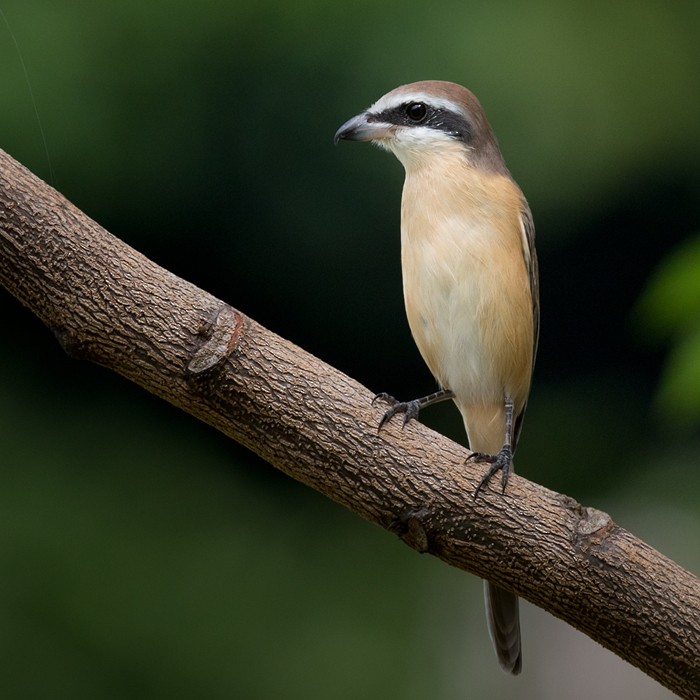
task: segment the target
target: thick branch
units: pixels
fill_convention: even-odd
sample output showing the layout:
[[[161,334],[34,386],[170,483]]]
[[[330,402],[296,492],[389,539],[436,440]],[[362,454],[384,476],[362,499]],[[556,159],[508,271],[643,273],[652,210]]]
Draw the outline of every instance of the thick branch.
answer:
[[[573,625],[685,698],[700,697],[700,582],[688,572],[613,523],[609,516],[514,475],[505,494],[489,486],[476,501],[472,497],[482,469],[465,463],[467,450],[414,421],[402,430],[398,422],[376,432],[381,409],[371,407],[369,390],[207,293],[163,269],[104,230],[0,150],[0,282],[44,321],[70,355],[103,364],[224,432],[294,478],[318,490],[362,516],[394,532],[418,551],[431,553],[450,564],[498,583]]]

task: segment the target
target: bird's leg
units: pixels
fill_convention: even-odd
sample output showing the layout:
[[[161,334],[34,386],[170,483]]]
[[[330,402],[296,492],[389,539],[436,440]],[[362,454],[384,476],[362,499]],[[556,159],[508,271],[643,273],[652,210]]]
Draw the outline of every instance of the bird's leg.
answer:
[[[497,471],[502,470],[502,492],[506,491],[505,490],[510,472],[511,463],[513,458],[512,440],[513,430],[513,419],[514,407],[512,398],[507,395],[504,401],[505,413],[505,430],[504,443],[500,451],[495,455],[491,455],[479,452],[474,452],[468,457],[466,461],[472,460],[479,462],[489,462],[491,465],[480,481],[474,493],[474,498],[477,497],[480,491]]]
[[[398,413],[404,413],[402,426],[410,420],[417,417],[421,409],[436,403],[453,398],[454,395],[452,391],[447,389],[442,389],[429,395],[421,398],[405,402],[399,401],[385,392],[379,393],[372,399],[372,405],[378,400],[382,400],[390,405],[385,413],[379,423],[378,430],[380,430],[392,417]]]

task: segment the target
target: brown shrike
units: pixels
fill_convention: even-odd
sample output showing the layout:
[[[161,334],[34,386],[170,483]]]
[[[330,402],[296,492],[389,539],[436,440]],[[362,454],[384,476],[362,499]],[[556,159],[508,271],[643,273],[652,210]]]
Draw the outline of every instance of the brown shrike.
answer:
[[[406,170],[401,209],[401,248],[404,300],[410,328],[421,355],[441,387],[433,395],[402,403],[383,393],[377,396],[391,404],[379,425],[402,412],[404,423],[416,416],[422,407],[451,398],[462,414],[474,460],[491,463],[475,491],[475,497],[497,471],[502,471],[501,485],[505,490],[526,407],[538,337],[539,310],[537,265],[532,214],[521,190],[510,175],[490,125],[477,98],[464,87],[444,81],[423,81],[395,88],[362,113],[341,125],[334,140],[371,141],[395,154]],[[517,675],[521,669],[521,645],[517,596],[485,581],[485,597],[489,630],[501,667]]]

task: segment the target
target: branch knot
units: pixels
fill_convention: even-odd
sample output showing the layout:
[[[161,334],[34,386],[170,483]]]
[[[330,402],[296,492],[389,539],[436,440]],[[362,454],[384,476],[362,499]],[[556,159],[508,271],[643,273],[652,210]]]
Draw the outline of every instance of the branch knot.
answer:
[[[223,362],[236,348],[244,325],[244,316],[228,305],[222,305],[214,313],[203,334],[208,339],[196,350],[187,366],[188,373],[196,375],[209,370]]]

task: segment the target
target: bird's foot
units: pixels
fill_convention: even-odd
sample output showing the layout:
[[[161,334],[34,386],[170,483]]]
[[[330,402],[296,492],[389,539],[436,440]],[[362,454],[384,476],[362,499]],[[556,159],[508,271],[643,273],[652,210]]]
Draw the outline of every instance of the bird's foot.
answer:
[[[512,449],[505,445],[495,456],[480,452],[473,452],[465,461],[485,462],[491,465],[480,481],[474,493],[475,500],[480,491],[490,480],[493,475],[498,471],[502,472],[501,482],[502,488],[502,492],[504,492],[509,478],[513,456]]]
[[[403,417],[402,426],[406,425],[412,418],[416,418],[419,413],[421,405],[420,400],[415,400],[404,402],[399,401],[387,393],[383,392],[376,394],[372,401],[372,404],[379,400],[389,403],[389,407],[384,414],[379,423],[378,430],[380,430],[392,417],[398,413],[402,413]]]

